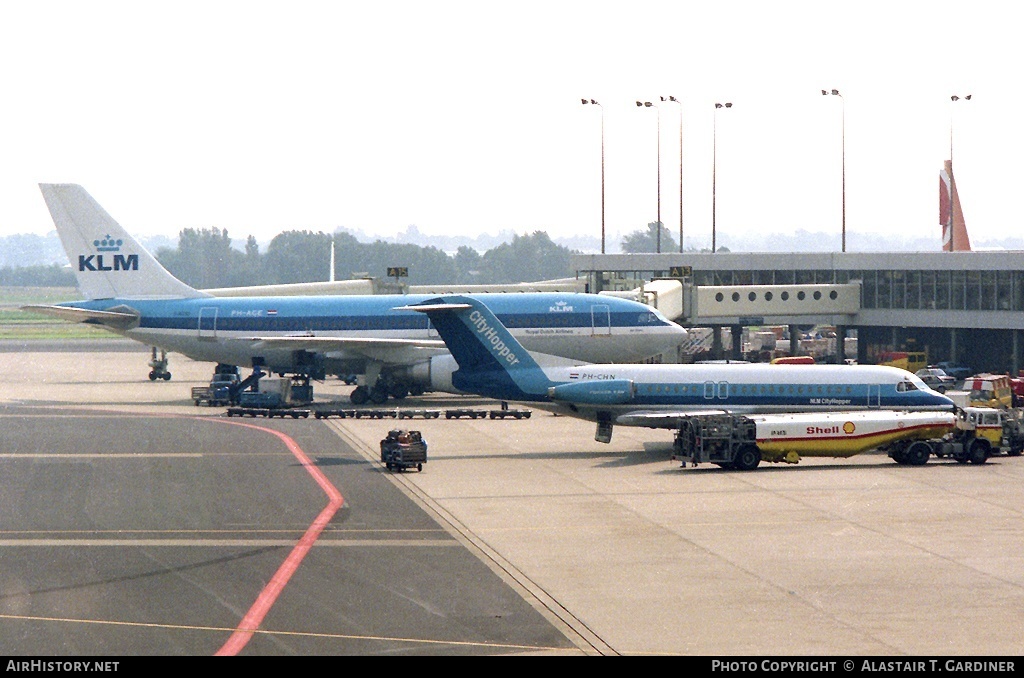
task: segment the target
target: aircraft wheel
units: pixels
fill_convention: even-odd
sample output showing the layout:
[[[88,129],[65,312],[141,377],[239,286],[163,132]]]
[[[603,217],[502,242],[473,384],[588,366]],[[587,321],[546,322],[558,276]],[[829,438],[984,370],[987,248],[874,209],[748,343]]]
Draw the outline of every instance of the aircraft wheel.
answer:
[[[171,380],[172,376],[170,372],[165,372],[162,376],[163,380],[167,381]]]
[[[969,450],[969,461],[973,464],[984,464],[988,458],[989,452],[989,446],[987,441],[976,439],[971,444]]]
[[[354,405],[362,405],[368,402],[369,398],[369,390],[364,386],[357,386],[352,392],[350,397],[351,401]]]
[[[733,468],[742,471],[753,470],[758,466],[761,460],[761,453],[758,447],[752,444],[746,444],[740,448],[733,462]]]
[[[890,455],[894,461],[898,464],[902,465],[907,463],[906,449],[896,449]]]
[[[374,404],[381,405],[387,402],[388,396],[387,388],[375,388],[370,391],[369,398]]]
[[[151,371],[148,376],[150,381],[154,381],[157,379],[157,375],[155,371]]]
[[[391,397],[398,399],[404,399],[410,392],[407,386],[404,382],[395,382],[390,385],[388,390]]]
[[[906,463],[910,465],[918,466],[923,465],[927,462],[931,455],[931,449],[929,445],[922,441],[915,441],[906,449],[905,453]]]

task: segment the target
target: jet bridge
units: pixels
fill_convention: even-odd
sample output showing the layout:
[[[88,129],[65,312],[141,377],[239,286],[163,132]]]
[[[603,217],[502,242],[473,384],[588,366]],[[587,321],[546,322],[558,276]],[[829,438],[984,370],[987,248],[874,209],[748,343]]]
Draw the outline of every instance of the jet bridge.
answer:
[[[616,291],[602,291],[601,294],[637,300],[656,308],[669,319],[685,325],[700,326],[799,324],[850,324],[860,309],[860,283],[833,284],[696,286],[685,280],[673,279],[657,279],[630,290]]]
[[[851,324],[860,310],[860,282],[842,284],[697,286],[683,285],[683,314],[678,320],[682,323],[700,325],[828,324],[839,325]]]

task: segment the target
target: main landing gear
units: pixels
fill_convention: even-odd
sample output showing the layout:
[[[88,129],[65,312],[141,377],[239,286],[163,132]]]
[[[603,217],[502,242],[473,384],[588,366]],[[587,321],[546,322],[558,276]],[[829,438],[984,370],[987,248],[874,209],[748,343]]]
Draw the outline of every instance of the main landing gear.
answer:
[[[350,396],[353,405],[363,405],[369,402],[379,406],[385,404],[389,398],[400,400],[410,395],[415,396],[423,395],[424,391],[421,386],[400,380],[393,380],[381,375],[372,387],[365,385],[359,385],[352,392]]]

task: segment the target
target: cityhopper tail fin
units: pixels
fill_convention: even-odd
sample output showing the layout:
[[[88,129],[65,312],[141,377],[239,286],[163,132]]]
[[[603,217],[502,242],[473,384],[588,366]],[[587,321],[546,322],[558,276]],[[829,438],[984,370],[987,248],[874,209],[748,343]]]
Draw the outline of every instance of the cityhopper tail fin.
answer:
[[[210,296],[183,283],[172,275],[110,216],[81,186],[73,184],[40,184],[40,188],[71,266],[75,272],[79,290],[87,299],[130,298],[192,298]]]
[[[547,387],[553,385],[535,359],[511,334],[485,304],[475,299],[459,295],[454,295],[427,300],[419,304],[402,307],[395,310],[412,310],[426,314],[460,367],[452,376],[452,383],[459,390],[501,400],[522,401],[546,400]]]

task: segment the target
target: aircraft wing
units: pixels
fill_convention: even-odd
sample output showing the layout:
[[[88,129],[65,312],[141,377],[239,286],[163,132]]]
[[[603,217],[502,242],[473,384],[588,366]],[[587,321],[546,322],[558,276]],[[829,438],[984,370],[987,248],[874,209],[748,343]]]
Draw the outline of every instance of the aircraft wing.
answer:
[[[729,410],[719,409],[691,410],[667,411],[638,411],[625,413],[615,418],[615,424],[620,425],[653,428],[678,429],[681,420],[692,417],[729,414]]]
[[[113,311],[90,310],[71,307],[50,305],[27,305],[21,307],[21,310],[44,314],[73,322],[98,324],[121,329],[126,329],[138,321],[138,314]]]
[[[370,359],[390,363],[406,363],[420,360],[448,352],[443,340],[355,337],[286,336],[288,337],[250,337],[255,347],[274,349],[304,350],[323,353],[338,352],[355,353]]]

